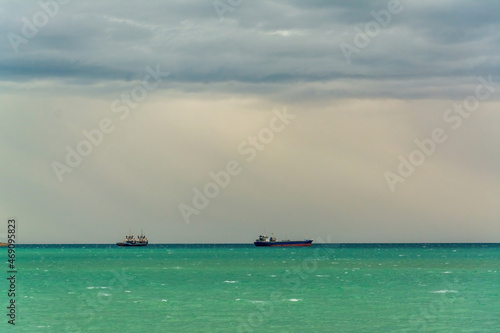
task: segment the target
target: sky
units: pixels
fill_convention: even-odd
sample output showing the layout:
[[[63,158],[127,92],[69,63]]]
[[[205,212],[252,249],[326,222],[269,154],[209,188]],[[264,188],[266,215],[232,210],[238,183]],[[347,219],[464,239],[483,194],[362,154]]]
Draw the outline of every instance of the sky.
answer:
[[[403,242],[498,242],[500,235],[500,113],[500,1],[435,0],[431,1],[271,1],[250,0],[88,1],[53,0],[16,2],[0,0],[0,152],[0,210],[5,227],[0,236],[6,237],[8,217],[18,219],[17,236],[20,243],[111,243],[119,241],[131,230],[136,236],[143,228],[151,243],[251,243],[262,232],[286,239],[312,238],[317,242],[352,243]]]

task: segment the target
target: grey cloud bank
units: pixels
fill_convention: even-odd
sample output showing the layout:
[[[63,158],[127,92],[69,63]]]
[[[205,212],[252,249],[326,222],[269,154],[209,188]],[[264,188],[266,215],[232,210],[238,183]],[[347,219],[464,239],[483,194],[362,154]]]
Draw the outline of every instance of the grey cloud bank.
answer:
[[[38,78],[75,79],[85,82],[140,79],[143,63],[159,63],[165,68],[172,68],[172,80],[182,82],[232,82],[265,83],[318,82],[351,79],[364,79],[382,84],[389,79],[404,81],[408,79],[428,80],[440,77],[455,88],[470,76],[498,74],[498,53],[495,48],[499,23],[491,14],[499,9],[497,2],[485,1],[480,6],[468,1],[430,3],[426,2],[399,1],[399,6],[389,5],[395,1],[355,2],[349,6],[340,2],[313,2],[307,5],[294,2],[254,1],[240,6],[222,23],[215,17],[210,4],[197,1],[169,2],[155,2],[128,5],[113,2],[84,4],[71,2],[61,7],[57,15],[28,44],[20,46],[19,54],[15,53],[9,42],[4,38],[0,71],[7,80],[29,80]],[[388,11],[389,6],[393,13],[389,23],[363,51],[363,57],[352,57],[355,66],[346,66],[346,61],[339,45],[351,43],[356,36],[354,29],[374,20],[373,13]],[[39,5],[33,6],[6,3],[2,15],[2,31],[7,34],[22,30],[22,18],[40,10]],[[349,86],[356,91],[356,84]]]

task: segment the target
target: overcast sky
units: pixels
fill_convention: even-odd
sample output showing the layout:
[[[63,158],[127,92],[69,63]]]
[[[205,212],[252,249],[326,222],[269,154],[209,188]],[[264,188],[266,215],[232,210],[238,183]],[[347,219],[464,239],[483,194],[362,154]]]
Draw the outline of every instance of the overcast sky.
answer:
[[[0,0],[0,186],[0,210],[5,221],[12,215],[19,220],[18,241],[28,243],[111,243],[122,240],[130,227],[136,236],[142,227],[152,243],[248,243],[264,232],[283,238],[338,242],[498,242],[500,235],[500,25],[498,1],[268,1],[249,0],[90,1],[15,1]]]

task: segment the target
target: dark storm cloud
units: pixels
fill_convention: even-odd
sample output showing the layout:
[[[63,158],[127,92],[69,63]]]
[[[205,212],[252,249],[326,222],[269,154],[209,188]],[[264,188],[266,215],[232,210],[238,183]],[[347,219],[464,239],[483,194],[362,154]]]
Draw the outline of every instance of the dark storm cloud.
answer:
[[[387,9],[388,1],[246,1],[224,14],[224,21],[220,20],[211,2],[191,1],[169,1],[125,4],[121,2],[81,3],[74,1],[60,7],[59,11],[28,43],[19,45],[19,54],[14,53],[7,37],[8,33],[15,33],[21,36],[22,17],[30,18],[41,9],[34,1],[30,6],[7,3],[2,9],[0,30],[5,37],[2,42],[0,72],[4,81],[52,78],[75,78],[86,84],[90,81],[124,80],[141,79],[145,66],[157,63],[171,72],[170,82],[198,83],[227,82],[283,84],[295,82],[325,82],[348,79],[371,80],[383,85],[386,80],[442,80],[444,85],[454,86],[469,81],[471,76],[492,74],[497,77],[499,70],[500,23],[495,14],[500,11],[500,3],[493,1],[420,2],[412,1],[401,1],[401,12],[391,17],[390,24],[371,40],[370,44],[352,56],[352,63],[348,64],[339,46],[343,42],[354,45],[355,26],[364,31],[366,23],[374,20],[371,11],[378,12]],[[354,83],[350,88],[353,94],[363,96]],[[398,91],[393,91],[381,95],[396,96]]]

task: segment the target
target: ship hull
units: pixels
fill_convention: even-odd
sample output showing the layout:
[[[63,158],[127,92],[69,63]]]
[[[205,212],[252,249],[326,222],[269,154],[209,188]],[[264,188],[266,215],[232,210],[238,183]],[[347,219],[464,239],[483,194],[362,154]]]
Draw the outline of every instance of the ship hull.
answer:
[[[254,245],[260,247],[291,247],[308,246],[312,246],[312,240],[306,240],[304,241],[276,241],[262,242],[258,241],[254,242]]]
[[[146,246],[149,244],[147,243],[132,243],[120,242],[115,244],[118,246],[129,247],[141,247]]]

